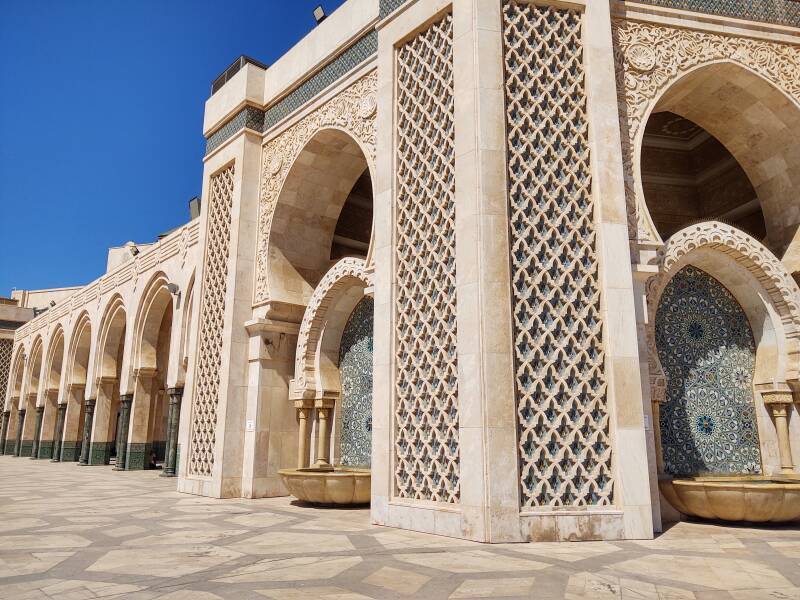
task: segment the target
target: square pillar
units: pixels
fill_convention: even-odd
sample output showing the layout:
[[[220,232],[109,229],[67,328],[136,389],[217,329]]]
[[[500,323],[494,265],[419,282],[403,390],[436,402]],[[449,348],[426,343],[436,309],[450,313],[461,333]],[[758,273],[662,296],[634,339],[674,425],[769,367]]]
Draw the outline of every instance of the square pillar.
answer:
[[[246,128],[205,160],[200,247],[205,248],[204,259],[197,278],[201,283],[192,312],[198,319],[193,365],[188,371],[183,404],[188,412],[188,427],[180,447],[179,491],[214,497],[240,497],[243,492],[243,470],[248,384],[248,349],[250,340],[244,325],[252,318],[253,282],[258,214],[261,136]]]

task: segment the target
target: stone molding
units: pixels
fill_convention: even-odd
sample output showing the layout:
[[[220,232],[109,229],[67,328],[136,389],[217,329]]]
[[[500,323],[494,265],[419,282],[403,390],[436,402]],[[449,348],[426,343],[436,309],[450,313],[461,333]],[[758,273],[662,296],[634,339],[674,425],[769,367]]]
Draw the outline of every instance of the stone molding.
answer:
[[[374,165],[376,153],[376,124],[377,102],[376,97],[377,73],[372,71],[341,92],[307,116],[265,144],[262,150],[262,165],[259,210],[254,304],[259,305],[269,301],[269,259],[270,233],[274,212],[284,184],[293,164],[307,143],[321,130],[330,128],[342,130],[352,136],[364,152],[370,166]]]
[[[663,93],[681,78],[699,67],[722,62],[731,62],[747,69],[773,84],[800,106],[800,48],[792,45],[618,19],[612,21],[623,156],[629,238],[645,241],[661,241],[649,215],[641,187],[641,177],[638,152],[647,120]]]
[[[648,318],[646,333],[651,392],[654,401],[661,402],[665,396],[666,381],[658,356],[655,337],[655,316],[662,293],[674,274],[684,265],[681,259],[700,249],[710,249],[726,255],[742,266],[755,277],[768,295],[770,303],[778,314],[783,325],[786,343],[787,365],[786,380],[796,382],[800,377],[798,363],[800,359],[800,288],[775,255],[755,239],[730,225],[716,221],[707,221],[690,226],[673,235],[657,254],[658,273],[647,282],[647,302]]]
[[[317,395],[315,384],[316,364],[315,355],[320,337],[327,321],[328,311],[345,290],[359,283],[366,287],[373,286],[373,274],[367,269],[366,262],[361,258],[348,257],[340,260],[325,274],[313,293],[305,312],[299,329],[295,363],[295,376],[290,385],[290,400],[314,399]]]

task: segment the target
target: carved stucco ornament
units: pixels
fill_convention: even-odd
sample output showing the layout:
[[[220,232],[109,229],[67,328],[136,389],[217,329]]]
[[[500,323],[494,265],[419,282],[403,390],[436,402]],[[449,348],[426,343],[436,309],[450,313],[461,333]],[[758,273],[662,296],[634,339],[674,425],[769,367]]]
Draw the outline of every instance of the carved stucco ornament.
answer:
[[[786,381],[798,381],[800,375],[800,289],[786,269],[773,253],[752,237],[732,226],[718,221],[708,221],[689,226],[673,235],[659,251],[657,260],[658,274],[649,280],[646,287],[648,314],[646,333],[651,392],[654,401],[663,401],[665,396],[666,379],[658,357],[655,332],[656,314],[662,293],[674,274],[684,266],[683,258],[700,249],[711,249],[726,255],[744,267],[759,281],[781,321],[786,342],[787,368],[785,375]]]
[[[318,132],[327,128],[341,129],[351,135],[363,149],[370,166],[374,165],[376,150],[376,133],[375,126],[377,107],[376,95],[377,74],[374,70],[265,144],[262,150],[262,176],[259,209],[257,254],[256,259],[255,304],[261,304],[269,299],[269,237],[275,208],[286,178],[295,160],[309,140]]]
[[[373,284],[373,274],[368,270],[364,259],[352,257],[346,257],[337,262],[324,276],[315,289],[307,307],[299,330],[295,364],[295,377],[290,386],[291,399],[314,398],[317,392],[315,385],[315,352],[330,309],[346,290],[358,284],[368,287]]]
[[[613,23],[614,48],[619,109],[622,140],[629,237],[643,241],[661,241],[647,211],[641,188],[641,176],[635,151],[641,140],[646,121],[662,93],[682,77],[699,66],[725,61],[736,63],[763,77],[800,104],[800,48],[792,45],[644,23],[615,19]]]

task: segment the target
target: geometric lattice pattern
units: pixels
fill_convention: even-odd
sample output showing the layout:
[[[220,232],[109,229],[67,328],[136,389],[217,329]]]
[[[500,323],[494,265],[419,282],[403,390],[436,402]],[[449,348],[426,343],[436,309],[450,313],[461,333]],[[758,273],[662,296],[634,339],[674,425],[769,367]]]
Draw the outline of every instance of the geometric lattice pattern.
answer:
[[[401,498],[457,503],[460,495],[459,426],[456,343],[454,128],[452,37],[452,17],[450,13],[397,49],[397,185],[396,242],[397,280],[396,319],[395,494]]]
[[[656,314],[656,346],[667,384],[665,400],[660,407],[660,431],[665,473],[677,476],[704,474],[740,474],[761,472],[761,461],[752,386],[755,357],[755,345],[752,331],[746,315],[731,293],[720,283],[702,270],[689,266],[678,272],[665,287]]]
[[[523,508],[611,505],[613,489],[604,361],[591,185],[580,12],[508,0],[503,7],[509,198],[514,339],[521,501]]]
[[[342,333],[339,356],[339,366],[341,381],[341,421],[340,450],[341,464],[346,466],[369,467],[371,463],[371,450],[373,379],[374,300],[370,297],[365,297],[355,306]]]
[[[13,340],[9,339],[2,339],[0,342],[0,413],[5,408],[7,385],[10,371],[12,354]]]
[[[227,286],[233,192],[234,164],[231,165],[212,177],[210,183],[207,235],[203,275],[203,281],[200,311],[198,353],[195,380],[195,392],[192,404],[192,423],[189,474],[210,477],[214,462],[215,431],[217,422],[217,407],[219,397],[226,293]]]

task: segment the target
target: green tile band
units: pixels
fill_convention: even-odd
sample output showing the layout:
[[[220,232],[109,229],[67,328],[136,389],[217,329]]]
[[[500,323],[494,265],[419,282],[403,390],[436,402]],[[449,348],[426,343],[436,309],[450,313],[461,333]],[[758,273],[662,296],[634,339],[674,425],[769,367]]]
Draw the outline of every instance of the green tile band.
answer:
[[[92,442],[90,446],[89,465],[107,465],[110,461],[111,452],[115,443],[112,441],[110,442]]]
[[[52,458],[53,454],[54,442],[51,440],[44,441],[40,441],[39,447],[38,458],[41,459],[48,459]]]
[[[62,445],[61,458],[61,462],[77,462],[80,455],[80,441],[64,441]]]

